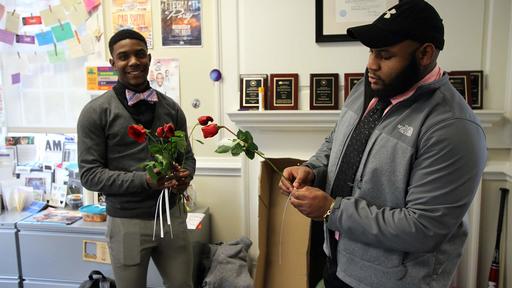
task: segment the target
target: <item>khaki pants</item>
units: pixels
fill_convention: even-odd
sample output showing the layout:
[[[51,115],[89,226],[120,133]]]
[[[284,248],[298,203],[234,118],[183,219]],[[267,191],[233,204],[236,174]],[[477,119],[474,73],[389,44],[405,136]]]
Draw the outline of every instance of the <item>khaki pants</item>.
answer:
[[[146,287],[147,272],[150,258],[152,258],[164,281],[165,287],[192,288],[192,250],[186,226],[186,213],[183,208],[180,212],[176,206],[171,211],[171,220],[173,231],[173,238],[171,238],[170,228],[164,216],[164,238],[160,238],[160,230],[158,221],[155,237],[152,241],[154,220],[144,220],[123,218],[107,217],[107,235],[114,276],[118,288],[137,288]]]

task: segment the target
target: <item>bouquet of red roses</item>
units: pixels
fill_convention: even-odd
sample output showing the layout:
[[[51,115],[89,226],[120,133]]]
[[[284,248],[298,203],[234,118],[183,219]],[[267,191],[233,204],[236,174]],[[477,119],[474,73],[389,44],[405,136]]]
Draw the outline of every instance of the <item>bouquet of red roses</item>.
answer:
[[[175,130],[174,124],[169,123],[157,128],[156,133],[153,135],[150,130],[145,129],[142,125],[138,124],[128,126],[128,136],[140,143],[148,142],[148,147],[153,160],[147,161],[141,164],[154,183],[157,183],[159,179],[163,178],[168,181],[178,178],[178,174],[182,163],[176,163],[179,153],[184,154],[187,147],[186,135],[183,131]],[[153,240],[155,237],[156,226],[158,215],[160,219],[160,234],[163,239],[163,234],[162,207],[165,201],[167,223],[170,225],[171,237],[173,237],[173,233],[170,215],[169,195],[170,191],[168,188],[164,188],[159,196],[155,213],[155,222],[153,234]],[[180,193],[181,199],[188,199],[187,195]]]
[[[176,163],[178,153],[184,153],[187,147],[187,144],[184,131],[176,130],[173,124],[167,123],[162,126],[157,128],[155,135],[152,135],[151,131],[146,129],[141,124],[136,124],[128,126],[128,135],[133,139],[139,143],[143,143],[147,141],[149,150],[154,159],[141,164],[155,183],[159,177],[165,177],[169,180],[174,179],[182,163]]]

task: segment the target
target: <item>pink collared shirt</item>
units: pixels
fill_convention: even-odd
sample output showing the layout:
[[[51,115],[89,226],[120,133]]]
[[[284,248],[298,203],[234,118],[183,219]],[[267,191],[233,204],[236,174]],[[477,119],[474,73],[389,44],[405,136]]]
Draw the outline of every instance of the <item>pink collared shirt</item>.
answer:
[[[437,80],[441,78],[444,72],[439,65],[435,65],[437,66],[428,74],[408,90],[403,93],[396,96],[390,99],[391,105],[385,110],[384,114],[388,112],[391,107],[404,100],[411,96],[416,91],[419,86],[427,84]],[[369,111],[377,104],[378,98],[374,97],[370,102],[365,112],[365,115]]]

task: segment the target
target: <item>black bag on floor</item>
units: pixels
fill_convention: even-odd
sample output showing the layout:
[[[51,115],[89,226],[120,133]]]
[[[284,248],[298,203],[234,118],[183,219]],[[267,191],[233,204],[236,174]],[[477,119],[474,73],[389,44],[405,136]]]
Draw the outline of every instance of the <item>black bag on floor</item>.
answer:
[[[79,288],[116,288],[116,285],[114,280],[105,276],[102,272],[96,270],[92,270],[94,271],[91,271],[88,277],[89,279],[85,281],[80,284]]]

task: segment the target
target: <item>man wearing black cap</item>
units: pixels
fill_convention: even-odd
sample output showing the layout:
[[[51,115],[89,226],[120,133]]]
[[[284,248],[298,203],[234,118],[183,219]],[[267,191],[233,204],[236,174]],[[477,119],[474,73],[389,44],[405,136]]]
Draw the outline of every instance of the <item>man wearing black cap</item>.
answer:
[[[187,232],[186,221],[186,210],[178,208],[181,204],[176,194],[171,193],[170,205],[171,211],[172,237],[169,224],[164,226],[164,238],[154,237],[154,218],[160,191],[164,188],[185,189],[194,175],[196,162],[189,143],[183,158],[183,165],[177,182],[160,179],[156,184],[139,165],[151,159],[147,143],[138,143],[127,135],[128,126],[141,123],[145,129],[154,131],[168,122],[173,124],[177,130],[187,131],[186,117],[176,102],[157,91],[150,88],[147,78],[151,59],[145,38],[136,31],[126,29],[118,31],[109,39],[109,47],[112,58],[110,63],[118,73],[118,82],[111,90],[89,102],[82,110],[77,124],[78,144],[78,157],[81,181],[83,186],[90,190],[100,192],[106,195],[107,209],[107,235],[113,270],[117,286],[123,288],[137,288],[146,287],[146,282],[149,259],[153,259],[167,287],[192,287],[192,251]]]
[[[444,29],[442,20],[434,8],[423,0],[402,1],[386,11],[371,24],[349,28],[346,33],[370,48],[365,78],[354,87],[343,108],[336,126],[316,153],[304,165],[286,168],[283,173],[293,184],[283,180],[279,184],[283,191],[292,194],[291,204],[310,219],[324,219],[324,247],[327,257],[323,278],[326,287],[398,288],[403,287],[448,287],[461,255],[468,230],[463,220],[477,189],[486,161],[486,146],[484,132],[477,118],[461,96],[451,85],[446,74],[436,63],[439,52],[444,46]]]

